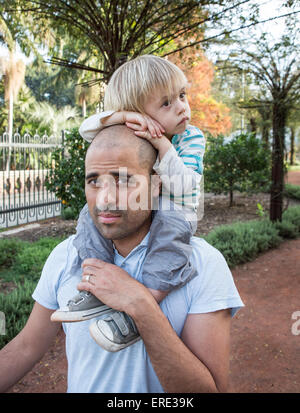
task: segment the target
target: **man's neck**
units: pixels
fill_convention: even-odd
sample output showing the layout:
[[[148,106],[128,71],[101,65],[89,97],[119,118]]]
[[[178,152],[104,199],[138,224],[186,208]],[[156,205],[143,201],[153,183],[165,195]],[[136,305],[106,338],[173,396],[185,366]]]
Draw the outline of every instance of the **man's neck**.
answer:
[[[136,246],[140,244],[145,237],[149,231],[151,223],[151,217],[150,220],[146,222],[143,226],[138,232],[139,233],[134,233],[122,239],[114,240],[113,241],[114,245],[118,252],[121,256],[126,257]]]

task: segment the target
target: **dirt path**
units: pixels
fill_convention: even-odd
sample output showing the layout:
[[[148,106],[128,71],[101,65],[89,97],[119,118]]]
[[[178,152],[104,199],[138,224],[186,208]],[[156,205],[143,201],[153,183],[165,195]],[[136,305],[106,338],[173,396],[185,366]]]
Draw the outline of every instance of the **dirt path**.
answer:
[[[292,335],[292,325],[296,322],[292,318],[292,314],[296,311],[300,311],[300,239],[284,242],[279,248],[263,254],[254,261],[246,265],[240,266],[233,270],[234,280],[246,306],[236,316],[233,321],[232,331],[231,370],[231,391],[240,392],[261,392],[296,393],[300,392],[300,335]]]
[[[300,171],[289,171],[288,173],[286,182],[290,184],[296,185],[300,185]]]
[[[233,320],[232,327],[232,342],[230,368],[230,392],[265,393],[277,392],[281,393],[298,393],[300,389],[300,335],[293,335],[291,329],[294,322],[291,315],[296,311],[300,311],[300,239],[284,242],[279,248],[263,254],[254,261],[245,265],[236,267],[233,271],[235,281],[246,307],[239,311]],[[10,390],[10,392],[36,393],[40,392],[44,393],[65,392],[67,364],[64,354],[64,336],[62,332],[58,336],[56,342],[43,358],[28,375]]]

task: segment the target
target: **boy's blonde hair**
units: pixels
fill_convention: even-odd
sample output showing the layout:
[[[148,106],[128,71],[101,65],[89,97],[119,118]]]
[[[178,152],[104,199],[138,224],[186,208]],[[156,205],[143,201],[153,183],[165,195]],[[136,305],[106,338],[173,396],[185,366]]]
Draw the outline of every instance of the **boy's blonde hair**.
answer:
[[[159,90],[166,94],[169,98],[175,93],[187,85],[187,80],[183,72],[174,64],[167,60],[157,56],[151,55],[143,55],[127,62],[118,68],[113,74],[105,90],[104,106],[105,110],[126,111],[132,111],[144,113],[144,105],[147,99],[151,95]]]

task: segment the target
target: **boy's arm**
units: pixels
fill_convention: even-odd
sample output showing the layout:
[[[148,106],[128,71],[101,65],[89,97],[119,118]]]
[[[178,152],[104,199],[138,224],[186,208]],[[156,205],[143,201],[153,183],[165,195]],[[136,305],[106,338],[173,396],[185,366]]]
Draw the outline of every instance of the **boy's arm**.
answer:
[[[36,302],[29,318],[25,326],[21,332],[0,351],[0,392],[4,392],[19,381],[26,373],[30,371],[33,367],[43,356],[55,338],[61,325],[60,323],[51,323],[50,317],[54,310],[50,310],[42,306]]]
[[[102,112],[91,116],[84,120],[79,129],[80,134],[86,141],[91,142],[99,132],[102,129],[106,126],[113,125],[115,117],[115,124],[121,123],[118,118],[121,117],[120,112],[110,111]]]
[[[137,112],[123,111],[116,111],[110,110],[93,115],[88,118],[84,120],[79,129],[79,132],[82,137],[90,143],[101,130],[106,127],[118,124],[125,124],[129,127],[135,130],[144,131],[149,130],[152,135],[156,135],[161,136],[161,132],[165,132],[164,131],[160,124],[148,116],[141,114]]]
[[[192,127],[182,135],[178,135],[175,139],[174,145],[169,145],[168,149],[163,152],[159,155],[153,168],[161,178],[163,191],[168,192],[174,197],[173,202],[180,204],[192,209],[197,208],[198,196],[200,193],[200,183],[203,172],[203,158],[205,150],[205,140],[203,134],[198,128]],[[162,139],[157,139],[157,141],[162,141]]]

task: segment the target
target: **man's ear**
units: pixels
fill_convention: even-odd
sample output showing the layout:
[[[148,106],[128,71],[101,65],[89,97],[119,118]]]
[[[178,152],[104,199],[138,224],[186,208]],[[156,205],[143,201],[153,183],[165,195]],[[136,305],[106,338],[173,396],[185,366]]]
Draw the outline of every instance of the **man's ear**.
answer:
[[[153,173],[151,176],[151,189],[152,197],[154,198],[158,198],[160,194],[161,190],[162,183],[160,177],[157,173]]]

